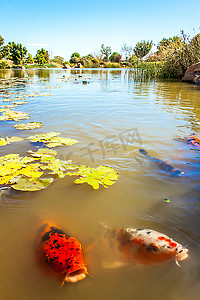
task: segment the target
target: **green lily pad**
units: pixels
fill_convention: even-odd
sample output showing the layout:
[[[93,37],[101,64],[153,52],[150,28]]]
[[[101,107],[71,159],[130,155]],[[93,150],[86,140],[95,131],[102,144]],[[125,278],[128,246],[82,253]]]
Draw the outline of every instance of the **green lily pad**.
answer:
[[[20,176],[14,177],[11,181],[11,183],[16,183],[10,186],[15,190],[26,191],[38,191],[46,188],[53,182],[53,178],[37,179],[31,179],[27,177]]]
[[[22,124],[22,123],[14,125],[14,127],[18,130],[27,130],[38,129],[42,127],[43,125],[43,123],[41,122],[30,122],[26,124]]]

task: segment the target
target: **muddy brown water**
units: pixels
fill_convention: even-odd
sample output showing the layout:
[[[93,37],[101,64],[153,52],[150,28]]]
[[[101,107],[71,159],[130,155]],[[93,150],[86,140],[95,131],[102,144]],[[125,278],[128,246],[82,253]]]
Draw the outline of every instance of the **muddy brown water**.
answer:
[[[43,70],[0,71],[0,105],[13,103],[3,101],[26,95],[27,104],[19,106],[17,110],[29,113],[32,121],[42,121],[45,127],[32,131],[18,131],[13,127],[14,121],[0,122],[0,136],[19,136],[25,138],[35,133],[60,132],[63,137],[76,138],[79,143],[69,147],[65,146],[56,148],[59,158],[91,166],[107,165],[116,169],[120,175],[119,181],[107,189],[101,187],[98,191],[85,184],[75,185],[71,176],[55,180],[53,184],[43,191],[35,192],[0,191],[0,297],[5,300],[80,299],[160,299],[181,300],[200,299],[200,235],[199,168],[200,152],[183,142],[176,140],[194,132],[200,132],[200,87],[180,82],[136,82],[130,78],[128,71],[118,69],[104,70]],[[189,258],[181,263],[181,269],[173,262],[159,265],[143,266],[135,264],[113,269],[105,269],[102,265],[110,250],[105,247],[95,247],[84,254],[89,272],[92,276],[76,284],[66,284],[61,289],[59,280],[50,278],[42,273],[35,260],[34,243],[35,231],[39,220],[51,221],[79,240],[85,248],[100,240],[99,221],[113,227],[150,228],[168,235],[189,249]],[[185,173],[183,177],[173,177],[159,169],[138,152],[142,147],[152,156],[164,160]],[[0,147],[0,155],[15,153],[23,155],[30,149],[35,150],[34,146],[28,140]],[[165,203],[164,198],[169,198],[171,202]]]

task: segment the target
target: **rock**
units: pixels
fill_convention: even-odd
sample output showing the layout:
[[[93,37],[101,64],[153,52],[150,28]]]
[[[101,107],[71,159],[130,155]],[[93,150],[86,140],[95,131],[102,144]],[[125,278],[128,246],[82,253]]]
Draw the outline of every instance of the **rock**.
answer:
[[[71,69],[70,65],[66,64],[67,65],[64,65],[63,69]]]
[[[200,84],[200,63],[198,63],[191,65],[186,71],[185,75],[182,79],[183,82],[189,82],[197,84]]]
[[[78,62],[75,68],[84,68],[82,64],[79,62]]]

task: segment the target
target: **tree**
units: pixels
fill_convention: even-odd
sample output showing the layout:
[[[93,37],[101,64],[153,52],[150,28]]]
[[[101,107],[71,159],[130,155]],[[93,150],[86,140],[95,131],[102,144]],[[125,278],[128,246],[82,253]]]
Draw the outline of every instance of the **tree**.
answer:
[[[76,57],[80,59],[81,57],[79,53],[75,52],[71,55],[71,58]]]
[[[8,43],[9,49],[8,47],[9,51],[9,57],[14,63],[14,64],[18,65],[19,64],[21,65],[23,63],[23,59],[24,59],[27,53],[27,51],[26,47],[23,47],[21,43],[16,44],[15,42],[10,42]]]
[[[0,59],[6,57],[4,56],[8,55],[8,51],[5,51],[4,47],[6,46],[3,47],[4,41],[3,37],[0,35]]]
[[[2,36],[0,34],[0,45],[1,47],[4,43],[4,40]]]
[[[32,54],[28,53],[27,58],[26,57],[25,62],[28,64],[30,64],[34,63],[34,58],[33,60]]]
[[[133,54],[133,47],[130,45],[129,47],[125,42],[121,48],[121,53],[124,53],[126,61],[130,60],[129,59]]]
[[[49,62],[49,55],[48,51],[43,48],[40,50],[38,50],[35,58],[37,63],[40,65],[43,65]]]
[[[121,60],[121,55],[117,52],[113,52],[109,59],[110,59],[111,62],[120,62]]]
[[[170,51],[171,49],[178,48],[182,47],[184,42],[182,38],[178,36],[174,36],[169,38],[164,38],[159,42],[157,47],[157,51],[156,53],[161,56],[164,54],[165,54],[166,51]]]
[[[141,59],[147,55],[150,51],[151,50],[153,45],[153,41],[143,41],[145,40],[142,41],[137,43],[134,49],[134,52],[136,56],[140,59]]]
[[[60,56],[53,56],[55,57],[51,60],[57,63],[62,64],[64,63],[64,58]]]
[[[111,47],[107,46],[105,47],[103,43],[101,46],[100,52],[101,50],[101,52],[104,56],[103,60],[104,59],[107,63],[109,61],[109,57],[111,54]]]

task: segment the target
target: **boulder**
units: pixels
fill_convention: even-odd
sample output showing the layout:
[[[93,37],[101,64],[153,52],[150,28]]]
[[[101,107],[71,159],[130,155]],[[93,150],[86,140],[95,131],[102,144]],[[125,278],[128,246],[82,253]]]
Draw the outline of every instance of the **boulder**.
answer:
[[[200,63],[198,63],[191,65],[186,71],[185,75],[182,79],[183,82],[189,82],[197,84],[200,84]]]
[[[63,69],[71,69],[70,65],[67,64],[63,66]]]
[[[84,68],[82,64],[81,64],[79,61],[75,67],[76,68]]]

